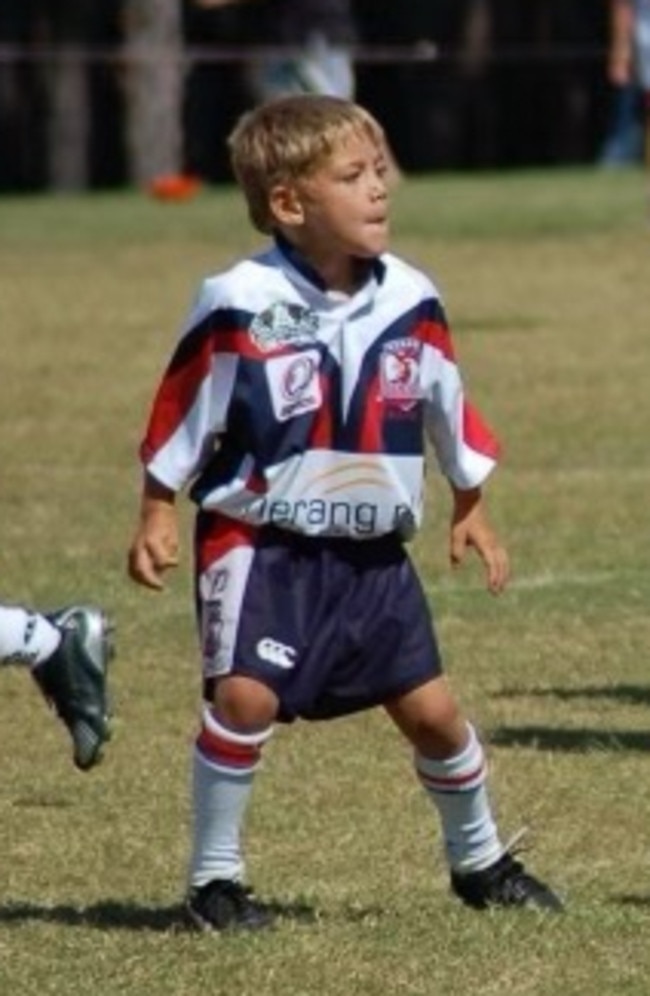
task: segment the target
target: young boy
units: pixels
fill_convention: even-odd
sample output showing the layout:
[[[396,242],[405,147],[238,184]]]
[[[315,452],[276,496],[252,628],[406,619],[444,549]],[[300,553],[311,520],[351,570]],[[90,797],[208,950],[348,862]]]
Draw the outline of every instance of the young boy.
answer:
[[[508,581],[508,557],[485,518],[480,487],[494,465],[498,444],[465,399],[438,293],[424,274],[387,252],[389,204],[384,132],[365,109],[333,96],[295,96],[262,105],[242,118],[230,139],[232,163],[255,227],[274,238],[271,248],[205,281],[156,396],[141,454],[145,472],[140,521],[129,554],[130,575],[140,583],[159,590],[164,572],[179,560],[174,496],[187,485],[199,509],[196,528],[196,592],[203,658],[205,705],[194,757],[194,837],[187,910],[200,930],[266,927],[272,914],[245,886],[240,831],[260,755],[276,721],[329,719],[380,704],[413,746],[415,773],[440,814],[453,891],[471,907],[519,905],[559,911],[561,901],[502,847],[487,797],[485,755],[475,731],[460,712],[443,674],[429,609],[404,545],[421,523],[425,428],[453,493],[450,557],[457,565],[471,545],[484,561],[489,589],[498,594]]]
[[[97,607],[84,605],[69,606],[47,614],[39,613],[20,605],[0,605],[0,665],[16,664],[28,667],[32,676],[48,701],[52,704],[69,731],[72,740],[74,764],[81,770],[88,770],[101,760],[103,746],[110,736],[107,699],[107,668],[113,652],[112,627],[103,611]]]

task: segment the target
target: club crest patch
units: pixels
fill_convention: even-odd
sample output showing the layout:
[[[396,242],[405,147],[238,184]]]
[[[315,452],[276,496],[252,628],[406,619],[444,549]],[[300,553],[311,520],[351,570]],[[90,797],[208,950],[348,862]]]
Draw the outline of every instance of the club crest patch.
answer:
[[[408,337],[388,343],[383,347],[380,357],[380,387],[382,398],[403,410],[411,409],[422,396],[420,381],[420,368],[421,344],[416,340]]]
[[[286,346],[304,345],[314,342],[317,337],[319,329],[319,322],[317,314],[305,306],[295,303],[278,301],[254,317],[250,327],[250,335],[258,349],[264,352],[269,352],[275,349]]]

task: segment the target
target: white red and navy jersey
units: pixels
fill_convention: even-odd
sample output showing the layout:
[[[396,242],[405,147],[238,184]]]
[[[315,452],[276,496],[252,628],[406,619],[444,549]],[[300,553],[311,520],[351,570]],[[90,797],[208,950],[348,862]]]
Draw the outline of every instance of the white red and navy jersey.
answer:
[[[407,538],[421,524],[426,436],[431,440],[442,473],[462,490],[480,485],[495,465],[498,447],[493,435],[465,397],[443,308],[435,287],[423,273],[394,255],[386,254],[374,264],[365,284],[351,297],[328,290],[285,245],[276,245],[261,254],[241,261],[228,270],[204,281],[158,391],[140,453],[144,466],[154,478],[176,492],[189,486],[191,497],[199,506],[251,525],[271,524],[305,534],[366,539],[396,531]]]

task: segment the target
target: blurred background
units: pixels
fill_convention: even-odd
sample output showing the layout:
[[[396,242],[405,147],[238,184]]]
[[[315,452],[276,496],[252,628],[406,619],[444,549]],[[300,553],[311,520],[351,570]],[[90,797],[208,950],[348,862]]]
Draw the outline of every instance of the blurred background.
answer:
[[[255,101],[244,68],[266,46],[276,43],[260,13],[263,0],[222,5],[220,0],[2,0],[0,7],[0,191],[79,190],[145,184],[163,175],[187,174],[215,184],[230,179],[223,141],[237,116]],[[352,53],[357,99],[371,109],[385,125],[398,162],[403,171],[470,170],[608,162],[606,148],[616,107],[606,72],[608,24],[607,0],[405,0],[351,0],[355,32]]]

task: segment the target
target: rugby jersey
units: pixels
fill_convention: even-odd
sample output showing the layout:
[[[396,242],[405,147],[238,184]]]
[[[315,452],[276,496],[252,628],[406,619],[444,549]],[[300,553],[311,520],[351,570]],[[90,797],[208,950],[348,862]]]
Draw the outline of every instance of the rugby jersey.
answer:
[[[351,296],[332,291],[281,242],[203,282],[154,400],[140,454],[144,467],[154,478],[175,492],[186,488],[196,505],[252,525],[268,524],[310,535],[370,538],[396,531],[407,539],[421,525],[426,435],[431,441],[442,473],[461,490],[480,485],[496,464],[498,442],[475,409],[466,400],[443,307],[434,285],[421,271],[390,253],[374,261],[365,284]]]

